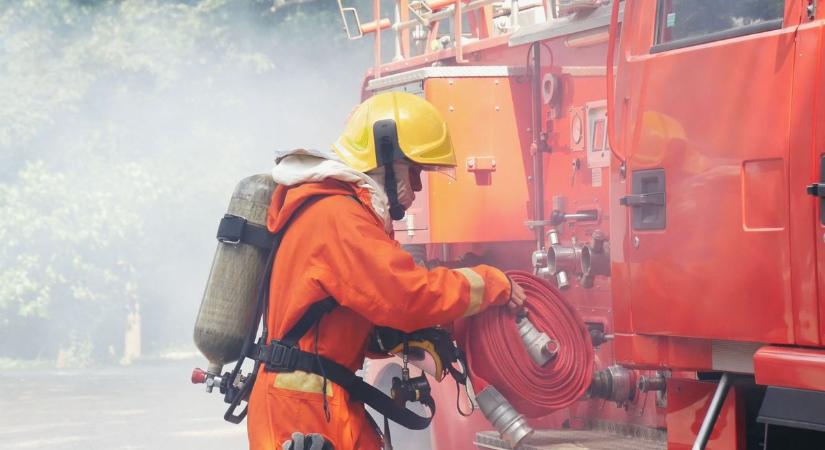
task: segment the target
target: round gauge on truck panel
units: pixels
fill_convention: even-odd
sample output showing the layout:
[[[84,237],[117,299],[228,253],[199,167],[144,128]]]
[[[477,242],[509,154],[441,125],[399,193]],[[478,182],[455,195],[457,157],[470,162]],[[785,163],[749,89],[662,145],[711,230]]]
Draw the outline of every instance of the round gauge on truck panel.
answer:
[[[583,121],[581,116],[579,113],[575,113],[571,120],[571,139],[572,143],[576,144],[580,144],[583,137]]]

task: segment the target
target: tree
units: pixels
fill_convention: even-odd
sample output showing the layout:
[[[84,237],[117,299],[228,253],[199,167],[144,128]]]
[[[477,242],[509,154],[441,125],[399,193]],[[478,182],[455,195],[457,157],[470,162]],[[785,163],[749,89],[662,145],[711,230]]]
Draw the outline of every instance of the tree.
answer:
[[[30,0],[0,4],[0,79],[0,238],[0,326],[1,356],[54,358],[59,350],[81,353],[77,360],[118,358],[127,310],[140,301],[146,323],[148,348],[159,348],[170,342],[190,343],[191,329],[214,248],[214,230],[236,181],[251,173],[268,171],[274,146],[322,146],[332,141],[349,109],[357,102],[363,69],[370,65],[368,41],[349,43],[342,32],[336,2],[237,0],[166,1],[162,0]]]

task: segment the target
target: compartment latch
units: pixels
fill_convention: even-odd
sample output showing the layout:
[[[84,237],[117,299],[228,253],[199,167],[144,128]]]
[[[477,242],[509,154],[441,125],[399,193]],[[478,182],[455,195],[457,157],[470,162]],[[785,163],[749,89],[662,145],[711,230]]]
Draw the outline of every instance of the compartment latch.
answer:
[[[666,200],[665,177],[664,169],[646,169],[632,172],[632,193],[620,199],[620,205],[632,207],[632,226],[634,230],[661,230],[666,228]]]

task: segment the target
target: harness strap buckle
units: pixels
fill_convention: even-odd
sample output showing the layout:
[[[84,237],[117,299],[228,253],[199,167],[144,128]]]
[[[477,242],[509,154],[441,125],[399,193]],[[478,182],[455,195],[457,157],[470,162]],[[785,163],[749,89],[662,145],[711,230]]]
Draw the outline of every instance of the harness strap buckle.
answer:
[[[296,347],[288,346],[282,344],[275,339],[269,345],[261,346],[259,351],[258,360],[264,363],[267,370],[275,372],[292,372],[296,370],[300,354],[300,350]]]
[[[220,222],[217,234],[217,240],[222,243],[232,245],[240,244],[244,233],[244,229],[248,222],[246,218],[239,216],[230,214],[226,214]]]

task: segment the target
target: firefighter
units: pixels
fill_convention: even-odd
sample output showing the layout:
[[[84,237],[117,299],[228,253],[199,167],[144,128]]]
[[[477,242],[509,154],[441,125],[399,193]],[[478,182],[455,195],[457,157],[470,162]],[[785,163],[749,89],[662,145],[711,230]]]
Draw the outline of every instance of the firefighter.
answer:
[[[273,266],[267,321],[269,336],[286,340],[323,299],[333,299],[335,307],[314,318],[304,334],[292,337],[303,356],[314,355],[354,372],[362,367],[368,338],[374,326],[390,327],[407,332],[450,322],[479,312],[492,305],[509,305],[515,309],[524,303],[525,293],[498,269],[485,265],[455,270],[437,268],[430,270],[416,265],[412,257],[392,238],[392,221],[401,219],[421,186],[420,171],[453,168],[457,163],[445,121],[433,106],[420,97],[404,93],[383,93],[371,97],[354,110],[343,132],[330,151],[296,150],[277,155],[273,176],[277,184],[267,216],[267,227],[271,233],[287,227]],[[271,368],[261,372],[250,397],[248,431],[251,450],[281,449],[284,442],[294,449],[293,433],[320,433],[334,449],[379,449],[382,443],[361,402],[350,401],[350,393],[323,374],[300,370]]]

